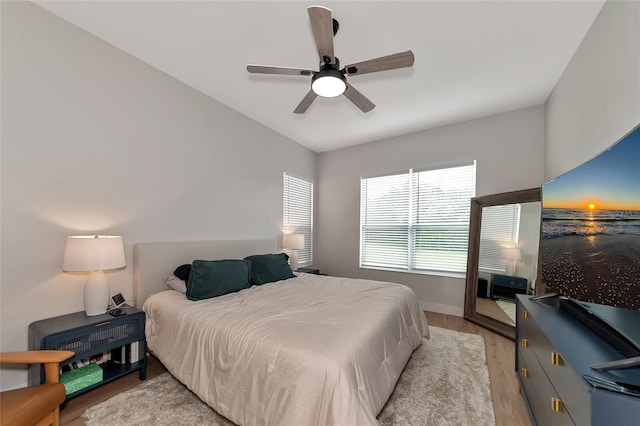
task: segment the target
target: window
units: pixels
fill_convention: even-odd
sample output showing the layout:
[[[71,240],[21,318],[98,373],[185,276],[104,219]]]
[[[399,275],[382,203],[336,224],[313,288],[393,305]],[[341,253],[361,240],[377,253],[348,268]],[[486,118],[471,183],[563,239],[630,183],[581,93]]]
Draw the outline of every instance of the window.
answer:
[[[313,232],[313,183],[308,180],[294,176],[284,171],[283,180],[283,228],[284,234],[300,234],[304,235],[304,249],[297,250],[298,260],[298,267],[310,266],[312,262]]]
[[[475,194],[475,163],[440,169],[418,171],[411,169],[407,172],[392,175],[366,178],[361,178],[361,216],[360,267],[429,272],[465,273],[466,269],[470,209],[470,200]]]
[[[507,260],[505,254],[505,249],[519,246],[518,242],[520,215],[520,204],[508,204],[506,205],[487,206],[482,209],[482,221],[479,252],[479,269],[488,272],[496,272],[505,273],[507,270]]]

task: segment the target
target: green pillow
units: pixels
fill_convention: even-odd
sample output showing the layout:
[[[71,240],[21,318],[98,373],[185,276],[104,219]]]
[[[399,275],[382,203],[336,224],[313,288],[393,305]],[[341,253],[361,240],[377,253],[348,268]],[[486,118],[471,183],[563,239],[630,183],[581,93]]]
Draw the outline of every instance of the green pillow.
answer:
[[[251,263],[244,260],[218,260],[212,261],[198,260],[194,260],[192,264],[191,270],[187,284],[187,290],[186,295],[189,300],[200,300],[215,297],[242,290],[251,286]]]
[[[259,285],[295,277],[288,262],[289,256],[285,253],[280,253],[278,254],[272,254],[254,255],[246,257],[243,259],[251,262],[252,274],[252,280],[253,284]]]

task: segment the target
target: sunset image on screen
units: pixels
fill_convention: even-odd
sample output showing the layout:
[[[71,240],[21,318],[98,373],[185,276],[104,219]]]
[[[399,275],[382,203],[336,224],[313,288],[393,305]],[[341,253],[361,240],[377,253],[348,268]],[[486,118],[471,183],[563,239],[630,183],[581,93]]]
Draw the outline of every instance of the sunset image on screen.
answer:
[[[592,160],[559,177],[544,184],[542,188],[543,211],[542,216],[542,240],[541,244],[543,283],[549,290],[580,300],[640,310],[640,166],[640,128],[636,130],[624,139]]]

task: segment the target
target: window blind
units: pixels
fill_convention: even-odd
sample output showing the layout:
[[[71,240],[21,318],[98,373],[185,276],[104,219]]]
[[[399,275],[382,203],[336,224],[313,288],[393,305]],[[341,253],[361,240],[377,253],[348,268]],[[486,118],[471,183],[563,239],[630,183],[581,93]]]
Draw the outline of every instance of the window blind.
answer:
[[[298,267],[310,266],[312,262],[313,232],[313,182],[284,172],[283,177],[283,230],[285,234],[300,234],[304,235],[304,249],[297,250],[298,260]],[[290,250],[283,250],[290,255]]]
[[[465,272],[466,268],[470,212],[470,200],[475,194],[475,165],[455,167],[418,172],[414,178],[417,183],[416,193],[415,246],[413,264],[415,269],[431,271],[460,272]]]
[[[470,205],[470,200],[475,194],[475,163],[468,165],[421,171],[408,170],[408,172],[386,176],[361,179],[361,240],[360,267],[366,267],[423,271],[464,272],[466,267]]]
[[[482,208],[482,221],[480,238],[479,259],[479,268],[484,271],[505,273],[506,269],[507,260],[503,257],[503,248],[517,247],[518,243],[519,226],[520,218],[520,204],[509,204],[507,205],[487,206]]]
[[[365,179],[361,180],[361,266],[369,266],[387,268],[408,268],[410,200],[410,174],[403,174]]]

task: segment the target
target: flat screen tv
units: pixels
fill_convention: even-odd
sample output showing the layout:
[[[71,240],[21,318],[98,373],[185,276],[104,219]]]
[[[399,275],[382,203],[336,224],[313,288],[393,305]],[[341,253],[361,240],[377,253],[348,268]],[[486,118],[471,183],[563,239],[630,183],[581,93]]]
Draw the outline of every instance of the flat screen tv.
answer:
[[[542,185],[542,230],[541,251],[542,283],[547,291],[581,301],[613,306],[640,311],[640,125],[613,146],[590,161],[557,178]]]

